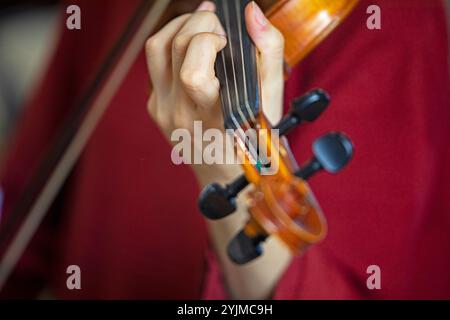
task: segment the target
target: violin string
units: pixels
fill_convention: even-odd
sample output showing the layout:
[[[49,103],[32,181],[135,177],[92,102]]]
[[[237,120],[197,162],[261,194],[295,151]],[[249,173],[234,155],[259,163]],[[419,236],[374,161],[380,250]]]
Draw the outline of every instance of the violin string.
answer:
[[[234,54],[233,43],[231,39],[231,29],[230,18],[229,5],[229,1],[222,1],[223,8],[224,12],[224,17],[227,31],[228,43],[228,48],[230,52],[231,62],[231,66],[233,73],[234,87],[235,91],[234,94],[236,98],[236,103],[234,107],[238,112],[239,116],[247,128],[251,128],[247,118],[242,111],[240,105],[240,101],[238,88],[237,83],[237,78],[235,64]],[[237,21],[238,26],[240,23],[240,21]],[[241,128],[241,126],[238,127]]]
[[[227,61],[230,66],[229,62],[225,57],[224,51],[222,51],[222,65],[225,77],[222,81],[225,81],[226,93],[221,94],[222,103],[225,103],[225,95],[228,101],[228,108],[221,108],[229,115],[228,120],[230,117],[236,129],[234,133],[237,139],[238,144],[253,164],[258,164],[258,149],[255,145],[255,136],[250,137],[248,135],[253,133],[248,130],[252,128],[248,118],[242,110],[240,101],[243,100],[246,106],[250,107],[248,96],[243,50],[243,35],[241,23],[243,23],[242,17],[239,11],[244,7],[239,0],[230,3],[236,6],[232,12],[237,13],[235,17],[240,49],[235,58],[235,52],[231,35],[233,31],[231,27],[231,19],[229,6],[229,2],[219,0],[215,1],[222,10],[222,16],[227,33],[230,58],[233,75],[232,79],[228,78]],[[242,74],[239,78],[243,83],[246,97],[242,97],[241,91],[238,90],[238,80],[236,67],[240,61],[242,68]],[[251,108],[249,108],[249,116],[254,119],[253,123],[256,123],[256,118]],[[245,130],[241,124],[243,122],[247,125]],[[236,100],[233,104],[232,96],[236,96]],[[243,121],[239,122],[236,117],[238,117]]]
[[[225,103],[224,98],[222,97],[226,96],[228,100],[228,105],[227,103],[228,108],[222,108],[225,112],[224,117],[230,117],[235,127],[235,134],[238,138],[237,141],[241,149],[245,150],[246,147],[244,143],[245,139],[241,125],[237,119],[234,111],[233,110],[233,105],[231,97],[231,92],[228,74],[227,70],[227,66],[224,49],[222,50],[221,55],[225,81],[226,89],[226,94],[221,94],[222,103]],[[217,0],[216,3],[221,2],[221,6],[224,13],[224,7],[225,5],[223,1]],[[231,33],[227,30],[228,43],[230,43],[231,39],[229,35]],[[223,15],[223,18],[226,19],[225,15]]]
[[[241,55],[242,67],[242,72],[244,87],[244,100],[245,106],[250,116],[253,123],[257,122],[256,121],[255,116],[252,109],[249,104],[248,93],[246,84],[247,80],[246,78],[245,63],[243,49],[242,27],[241,22],[242,22],[240,0],[235,0],[236,4],[235,6],[236,10],[237,18],[238,22],[238,26],[239,42]]]
[[[240,125],[234,114],[232,107],[232,102],[230,90],[230,85],[228,80],[228,76],[226,60],[225,55],[225,50],[221,50],[221,56],[224,79],[221,80],[225,82],[226,90],[222,90],[221,94],[222,110],[224,114],[224,120],[231,119],[236,130],[241,126]],[[216,4],[221,5],[217,8],[221,8],[223,12],[223,5],[221,0],[216,0]],[[228,103],[225,101],[228,100]],[[223,15],[222,16],[224,19]],[[229,38],[228,41],[229,43]]]
[[[228,107],[229,111],[227,116],[230,116],[237,130],[240,128],[240,125],[236,118],[234,113],[232,109],[232,102],[231,98],[230,87],[228,79],[228,75],[227,72],[225,55],[223,51],[221,53],[222,61],[224,62],[222,63],[224,71],[226,88],[226,95],[228,99]]]
[[[125,79],[132,65],[141,51],[145,41],[155,28],[161,16],[168,6],[171,0],[161,0],[155,2],[150,8],[143,18],[142,22],[116,66],[100,91],[98,95],[80,128],[66,150],[63,156],[56,166],[30,210],[27,216],[12,240],[0,262],[0,292],[8,279],[46,215],[47,212],[85,147],[91,136],[120,86]]]
[[[234,52],[232,44],[230,46],[230,53],[234,78],[235,93],[237,99],[235,108],[236,107],[240,116],[244,121],[248,129],[252,128],[247,118],[241,108],[242,106],[240,101],[244,100],[245,107],[249,106],[246,78],[245,64],[243,52],[243,46],[242,25],[243,21],[240,12],[243,7],[241,1],[242,0],[235,0],[233,3],[235,7],[236,19],[240,51],[241,55],[237,54],[237,57],[234,56]],[[254,137],[250,138],[245,133],[243,128],[240,128],[237,133],[239,139],[240,139],[239,143],[244,149],[247,155],[251,161],[256,164],[258,157],[258,150],[254,144]],[[237,85],[237,76],[236,65],[240,62],[242,69],[242,75],[245,98],[241,99],[242,97]],[[225,21],[227,25],[227,30],[231,30],[230,23],[230,16],[228,8],[229,1],[225,1],[227,4],[224,11]],[[255,119],[253,112],[249,107],[249,114],[252,119]],[[241,59],[236,60],[238,56]]]
[[[237,20],[238,31],[241,63],[242,67],[242,73],[244,93],[244,103],[251,120],[252,120],[252,123],[256,123],[255,116],[251,107],[250,106],[248,99],[247,83],[245,65],[245,61],[243,51],[243,38],[242,23],[245,23],[245,20],[242,20],[241,9],[246,7],[242,6],[241,0],[235,0],[235,8]],[[253,137],[253,140],[249,140],[246,136],[243,137],[246,138],[245,144],[246,143],[249,153],[249,157],[254,160],[254,159],[258,159],[259,155],[258,148],[254,146],[253,142],[254,142],[255,137]],[[238,108],[241,108],[241,104],[238,104]]]

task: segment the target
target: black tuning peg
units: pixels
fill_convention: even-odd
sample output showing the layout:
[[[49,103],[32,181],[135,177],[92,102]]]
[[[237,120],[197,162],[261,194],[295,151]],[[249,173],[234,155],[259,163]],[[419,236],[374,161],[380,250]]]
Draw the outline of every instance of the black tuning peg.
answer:
[[[319,171],[324,170],[330,173],[336,173],[342,170],[350,161],[353,155],[353,145],[350,139],[341,133],[332,132],[316,140],[313,145],[313,151],[314,157],[304,166],[298,171],[297,171],[295,175],[305,180],[307,180]]]
[[[201,193],[199,199],[199,207],[204,216],[209,219],[214,220],[222,219],[236,211],[236,198],[240,191],[242,191],[248,184],[246,177],[242,175],[232,183],[223,187],[216,183],[208,185]]]
[[[315,90],[311,91],[299,98],[293,100],[291,104],[291,111],[273,128],[280,130],[280,136],[286,135],[291,130],[303,122],[313,122],[318,119],[321,114],[326,110],[330,102],[330,98],[328,94],[320,88]]]
[[[232,239],[227,248],[227,253],[229,257],[235,264],[242,265],[250,262],[262,255],[263,251],[262,243],[265,241],[266,237],[264,236],[257,236],[253,238],[247,235],[244,230],[242,230]]]
[[[212,184],[206,187],[201,193],[199,199],[199,207],[204,216],[210,219],[215,220],[223,218],[233,213],[236,209],[236,196],[249,184],[245,176],[241,176],[234,182],[224,187],[218,184]],[[321,89],[317,89],[309,92],[300,98],[293,99],[291,111],[281,121],[275,128],[280,130],[280,137],[286,134],[291,130],[303,122],[313,122],[324,112],[330,103],[330,99],[327,93]]]

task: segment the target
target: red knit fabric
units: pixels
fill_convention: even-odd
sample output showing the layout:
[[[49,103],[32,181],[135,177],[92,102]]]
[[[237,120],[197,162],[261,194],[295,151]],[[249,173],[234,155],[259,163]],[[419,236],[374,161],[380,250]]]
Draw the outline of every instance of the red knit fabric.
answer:
[[[366,27],[368,1],[362,1],[356,12],[294,71],[286,86],[286,102],[314,87],[322,87],[331,94],[333,101],[329,110],[316,123],[306,125],[292,133],[289,138],[295,154],[300,162],[309,158],[311,141],[330,130],[344,131],[353,139],[356,150],[354,160],[344,172],[336,176],[322,174],[311,181],[311,185],[328,219],[329,235],[323,243],[310,249],[304,256],[296,258],[280,280],[274,294],[277,299],[344,298],[450,298],[450,167],[450,89],[446,27],[443,7],[440,1],[422,1],[378,0],[382,13],[382,30],[370,31]],[[218,266],[213,257],[207,258],[207,231],[196,206],[199,191],[189,168],[174,166],[170,159],[170,147],[146,113],[148,78],[143,52],[134,65],[89,143],[62,195],[22,260],[3,296],[16,297],[32,296],[48,282],[55,296],[62,298],[109,298],[186,299],[226,297]],[[82,31],[64,31],[58,49],[40,88],[27,109],[11,145],[1,180],[5,195],[4,213],[8,212],[82,90],[139,1],[79,1],[83,16]],[[66,267],[73,263],[82,268],[82,291],[68,291],[66,287]],[[372,292],[366,288],[367,266],[380,265],[382,273],[382,290]]]

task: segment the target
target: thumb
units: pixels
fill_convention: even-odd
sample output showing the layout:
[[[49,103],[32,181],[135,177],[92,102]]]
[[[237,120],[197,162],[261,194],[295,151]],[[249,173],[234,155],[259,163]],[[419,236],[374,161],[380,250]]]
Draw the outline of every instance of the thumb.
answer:
[[[246,7],[245,14],[247,27],[249,34],[260,53],[260,74],[262,85],[262,93],[264,113],[273,125],[281,119],[282,111],[284,80],[284,38],[280,31],[273,26],[255,2],[253,1]]]

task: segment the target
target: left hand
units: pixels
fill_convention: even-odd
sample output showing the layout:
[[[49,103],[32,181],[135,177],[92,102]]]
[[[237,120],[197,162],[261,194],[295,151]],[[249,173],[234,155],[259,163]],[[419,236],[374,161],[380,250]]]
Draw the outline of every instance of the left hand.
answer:
[[[214,67],[217,54],[227,45],[227,38],[218,18],[214,13],[215,5],[211,2],[205,0],[194,13],[181,16],[173,20],[147,41],[146,50],[149,73],[154,88],[148,103],[148,109],[151,116],[168,138],[176,128],[185,128],[192,132],[194,121],[202,120],[203,128],[223,128],[219,94],[219,82],[215,75]],[[259,66],[263,99],[267,118],[274,124],[281,118],[284,80],[283,73],[284,40],[282,35],[270,22],[256,4],[252,2],[246,7],[245,14],[248,32],[260,53]],[[239,165],[193,165],[194,172],[202,185],[214,181],[228,180],[238,175],[241,171]]]

